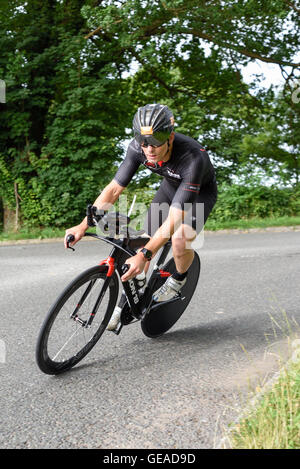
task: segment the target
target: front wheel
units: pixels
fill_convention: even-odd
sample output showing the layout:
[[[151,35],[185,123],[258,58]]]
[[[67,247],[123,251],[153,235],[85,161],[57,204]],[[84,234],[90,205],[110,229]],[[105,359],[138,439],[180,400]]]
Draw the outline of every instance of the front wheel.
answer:
[[[85,271],[72,281],[61,294],[51,308],[41,328],[36,348],[36,359],[39,367],[45,374],[59,374],[71,368],[86,356],[98,341],[105,330],[117,302],[119,285],[115,272],[110,278],[106,276],[107,268],[103,266],[96,266]]]

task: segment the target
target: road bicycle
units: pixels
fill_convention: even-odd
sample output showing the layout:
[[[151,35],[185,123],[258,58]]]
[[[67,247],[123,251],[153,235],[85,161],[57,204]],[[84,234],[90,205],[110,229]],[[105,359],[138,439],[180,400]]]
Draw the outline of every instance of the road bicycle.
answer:
[[[197,252],[188,271],[187,281],[175,298],[169,301],[155,302],[153,298],[154,293],[175,270],[175,263],[173,257],[166,261],[171,248],[171,239],[162,247],[158,254],[158,259],[144,287],[140,288],[137,278],[122,283],[120,277],[127,271],[128,267],[125,261],[146,244],[149,239],[143,231],[134,230],[129,225],[131,216],[115,212],[107,212],[90,205],[87,209],[88,226],[99,226],[106,236],[88,232],[84,234],[103,241],[113,246],[109,256],[97,265],[86,270],[76,277],[63,291],[51,307],[42,325],[36,345],[36,361],[41,371],[47,374],[59,374],[72,368],[86,356],[104,334],[114,334],[106,329],[118,300],[121,282],[124,289],[120,299],[121,315],[120,324],[115,333],[119,335],[123,327],[140,320],[142,332],[148,337],[156,338],[168,331],[179,319],[190,302],[198,282],[200,271],[200,260]],[[68,235],[67,246],[74,250],[70,245],[74,239],[73,235]]]

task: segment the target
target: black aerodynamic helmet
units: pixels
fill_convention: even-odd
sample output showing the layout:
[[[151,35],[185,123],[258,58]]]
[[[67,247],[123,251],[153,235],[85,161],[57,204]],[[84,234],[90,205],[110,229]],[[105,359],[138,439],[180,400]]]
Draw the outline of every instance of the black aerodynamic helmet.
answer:
[[[136,141],[140,144],[146,143],[147,145],[160,146],[166,142],[174,128],[174,119],[172,111],[166,105],[156,104],[148,104],[145,106],[139,108],[134,117],[133,122],[133,130]]]

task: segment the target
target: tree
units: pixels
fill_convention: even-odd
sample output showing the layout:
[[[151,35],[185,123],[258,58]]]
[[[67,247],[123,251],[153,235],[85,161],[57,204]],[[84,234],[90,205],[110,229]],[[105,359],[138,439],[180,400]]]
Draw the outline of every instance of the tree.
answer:
[[[300,105],[292,101],[292,93],[287,91],[287,89],[283,89],[277,96],[269,92],[265,98],[265,104],[264,109],[261,114],[257,117],[251,133],[244,135],[239,147],[242,161],[246,170],[249,171],[251,166],[259,167],[263,169],[267,175],[280,184],[287,185],[293,185],[297,191],[299,185],[300,167],[300,136],[299,131],[300,125]]]
[[[112,41],[104,41],[100,53],[91,40],[88,44],[83,37],[88,31],[80,11],[83,5],[89,3],[82,0],[51,1],[33,0],[27,3],[16,1],[1,3],[0,47],[3,52],[0,61],[0,76],[5,80],[7,87],[7,102],[1,106],[0,163],[0,195],[6,213],[16,208],[16,200],[20,205],[22,215],[27,224],[59,224],[71,222],[82,212],[85,202],[95,198],[95,191],[106,184],[114,170],[114,164],[122,151],[118,143],[125,133],[123,123],[127,116],[124,110],[125,97],[122,93],[123,81],[115,63],[111,65],[110,51],[113,46]]]
[[[232,174],[239,174],[241,166],[247,171],[259,165],[265,170],[271,169],[285,182],[299,180],[299,153],[298,140],[299,107],[289,105],[290,85],[299,72],[299,65],[294,58],[294,51],[299,47],[299,7],[291,1],[223,0],[133,0],[121,1],[105,0],[98,2],[91,0],[32,0],[28,2],[2,0],[0,8],[0,78],[7,82],[7,103],[1,105],[0,124],[0,198],[6,214],[20,209],[22,220],[28,224],[59,225],[76,222],[83,214],[84,207],[111,178],[124,152],[121,143],[126,137],[136,108],[146,102],[165,102],[174,111],[177,130],[200,140],[209,151],[217,168],[218,181],[232,181]],[[265,92],[259,89],[257,82],[250,85],[243,83],[241,69],[252,60],[278,64],[286,80],[285,88],[279,96],[272,90]],[[141,171],[135,181],[137,187],[150,187],[157,181]]]
[[[261,135],[263,121],[269,126],[266,131],[270,136],[270,126],[275,130],[277,120],[275,107],[270,100],[276,98],[272,89],[267,93],[259,90],[257,82],[248,87],[242,80],[241,68],[254,60],[277,64],[288,81],[298,74],[300,64],[294,60],[295,51],[299,46],[299,9],[293,2],[274,0],[269,1],[245,0],[220,1],[178,0],[174,1],[164,0],[145,1],[130,0],[102,2],[96,6],[84,6],[82,11],[91,30],[86,36],[87,40],[118,40],[118,52],[135,64],[136,71],[131,78],[129,91],[134,107],[148,101],[162,101],[171,106],[177,118],[177,130],[200,139],[210,152],[217,167],[219,181],[230,180],[230,175],[236,173],[250,154],[246,148],[253,135]],[[273,131],[274,145],[263,145],[258,153],[251,153],[252,165],[258,164],[266,168],[269,161],[283,163],[291,158],[287,151],[278,147],[278,140]]]

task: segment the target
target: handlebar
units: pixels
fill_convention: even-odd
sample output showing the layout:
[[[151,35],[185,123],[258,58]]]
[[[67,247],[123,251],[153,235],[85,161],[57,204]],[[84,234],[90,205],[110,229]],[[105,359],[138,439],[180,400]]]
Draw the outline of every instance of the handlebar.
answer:
[[[128,226],[130,222],[130,217],[119,212],[107,212],[109,211],[99,209],[95,206],[89,204],[86,211],[87,219],[88,226],[92,227],[97,226],[103,231],[107,233],[109,238],[113,238],[117,235],[122,235],[128,238],[135,238],[145,233],[145,230],[136,230]],[[73,234],[69,234],[66,238],[66,244],[69,249],[75,251],[75,249],[69,245],[74,242],[75,238]]]
[[[126,215],[119,212],[108,212],[108,211],[99,209],[95,206],[89,204],[86,211],[87,219],[88,226],[98,226],[103,232],[107,233],[110,237],[114,237],[116,235],[123,235],[127,237],[134,236],[138,236],[144,233],[144,230],[137,231],[133,229],[128,226],[130,222],[130,217]]]
[[[103,218],[106,213],[107,215],[107,211],[98,209],[97,207],[90,204],[89,204],[86,211],[87,219],[88,226],[92,227],[97,225],[99,221]]]
[[[66,240],[67,248],[72,249],[74,251],[76,250],[69,245],[69,244],[75,240],[75,238],[73,234],[68,234]]]

